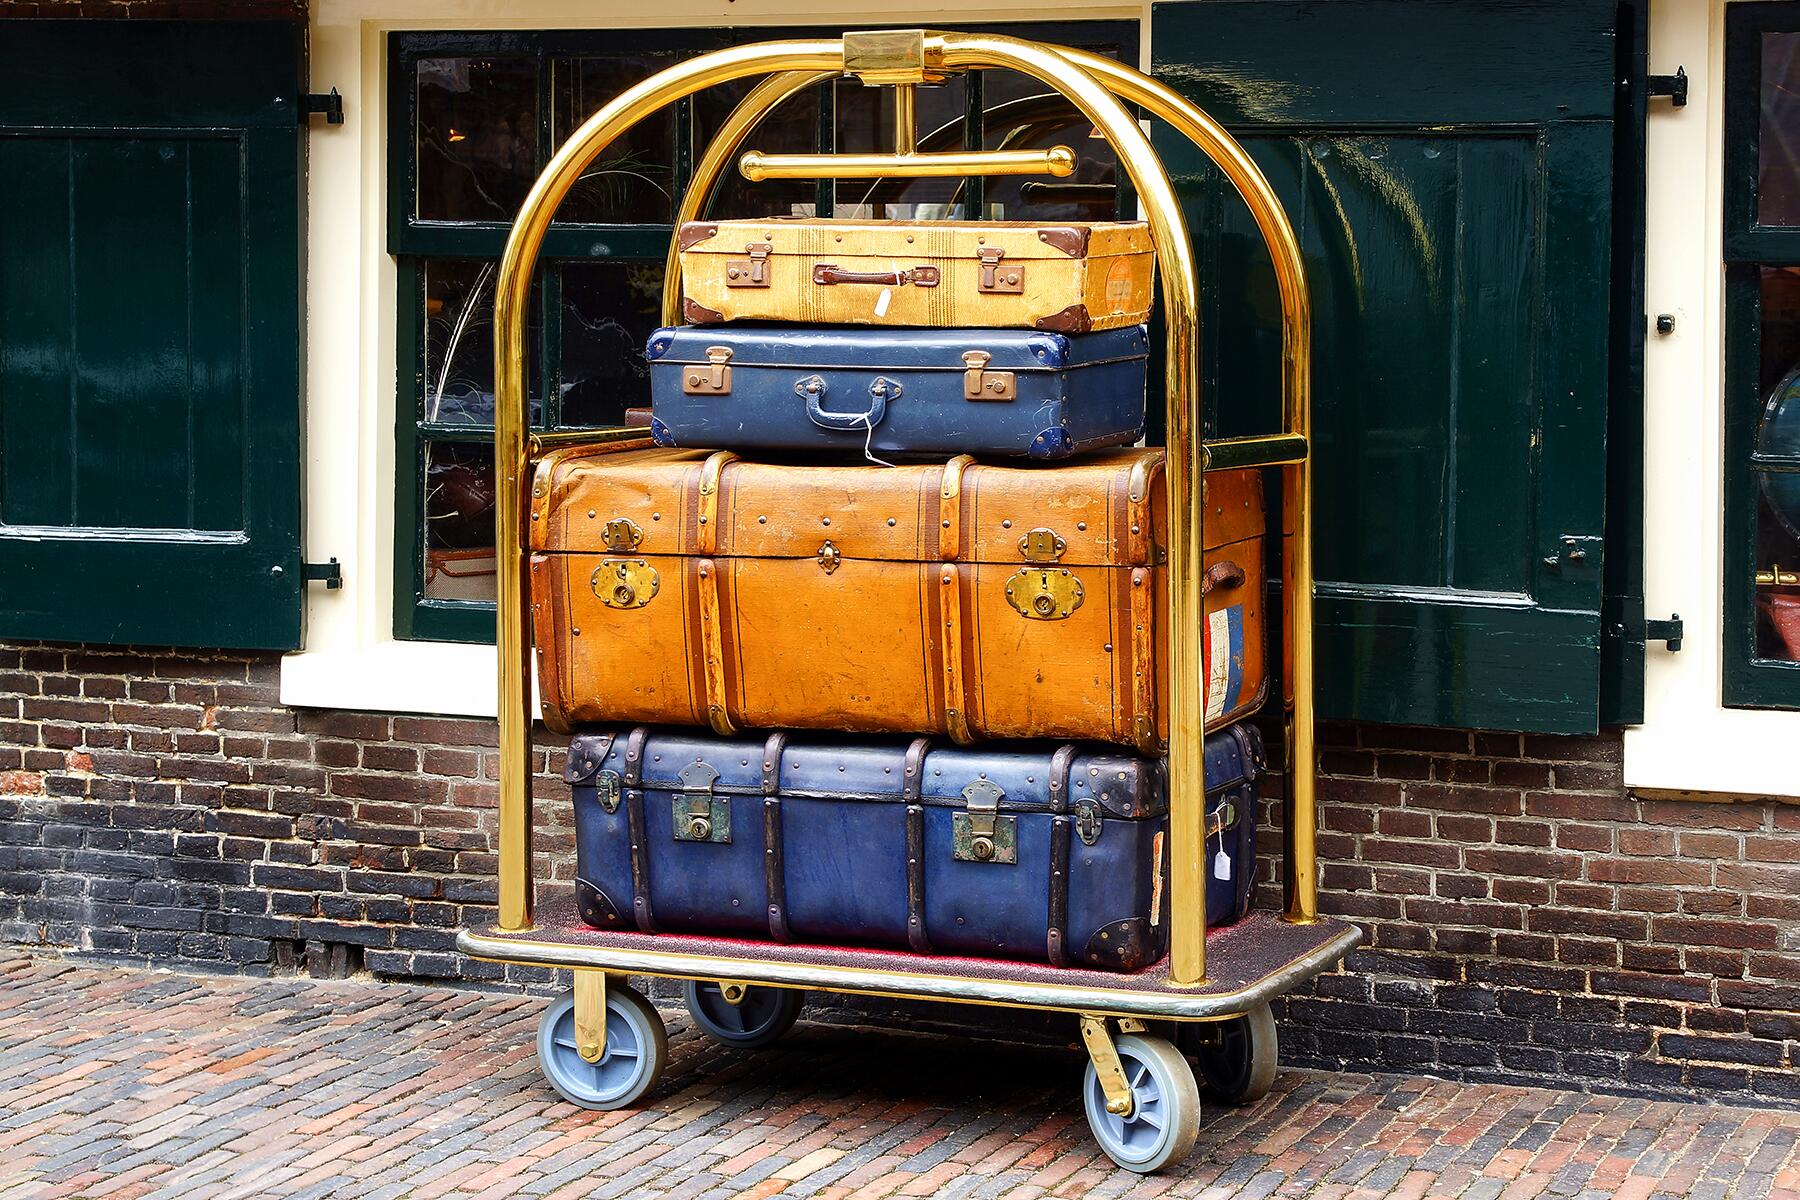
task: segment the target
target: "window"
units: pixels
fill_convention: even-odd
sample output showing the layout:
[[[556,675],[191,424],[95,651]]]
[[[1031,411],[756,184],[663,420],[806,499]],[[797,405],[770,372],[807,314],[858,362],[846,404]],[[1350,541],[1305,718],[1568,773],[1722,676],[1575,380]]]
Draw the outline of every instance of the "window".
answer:
[[[1733,6],[1728,15],[1725,250],[1726,274],[1724,641],[1723,701],[1730,706],[1800,708],[1800,3]]]
[[[401,638],[485,642],[493,637],[492,312],[495,273],[513,216],[549,156],[599,105],[631,84],[682,59],[741,41],[839,31],[781,30],[622,30],[475,34],[397,33],[390,36],[390,141],[388,240],[398,265],[395,634]],[[695,155],[754,81],[738,81],[662,111],[606,150],[564,202],[544,245],[529,322],[532,424],[544,428],[600,428],[622,424],[627,411],[650,403],[643,346],[657,322],[671,223]],[[962,149],[969,125],[989,148],[1068,144],[1079,153],[1078,171],[1068,179],[773,181],[754,185],[731,173],[706,210],[713,216],[804,215],[911,218],[1107,219],[1131,203],[1111,151],[1065,102],[1014,72],[974,72],[918,93],[918,131],[922,149]],[[892,112],[883,92],[839,79],[775,111],[752,137],[758,148],[786,151],[865,150],[892,145]],[[1136,55],[1135,22],[1009,26],[1006,31],[1128,59]]]

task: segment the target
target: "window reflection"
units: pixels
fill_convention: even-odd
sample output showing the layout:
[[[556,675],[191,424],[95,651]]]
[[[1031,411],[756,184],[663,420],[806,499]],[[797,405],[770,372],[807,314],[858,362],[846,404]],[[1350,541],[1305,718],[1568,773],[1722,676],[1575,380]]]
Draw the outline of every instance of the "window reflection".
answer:
[[[494,510],[495,494],[492,448],[480,444],[430,443],[425,449],[423,508],[425,528],[424,569],[424,593],[428,599],[487,601],[495,600]]]
[[[650,333],[659,323],[663,264],[569,264],[562,269],[560,424],[567,426],[604,426],[624,424],[625,409],[650,404],[648,365],[643,352]]]
[[[419,59],[416,69],[417,103],[416,155],[418,219],[434,221],[512,221],[535,176],[537,148],[537,67],[529,60],[457,57]]]
[[[674,169],[675,116],[673,107],[662,109],[635,124],[606,147],[600,160],[590,165],[573,186],[555,215],[558,222],[601,223],[664,223],[671,219],[675,201]],[[558,146],[599,107],[634,84],[674,63],[676,56],[672,51],[637,53],[604,58],[587,58],[553,64],[553,140]]]
[[[1756,583],[1758,616],[1755,649],[1757,658],[1800,661],[1800,364],[1800,268],[1762,268],[1762,393],[1765,399],[1758,426],[1753,467],[1757,484]]]
[[[423,340],[422,419],[428,423],[491,425],[494,417],[493,309],[498,265],[492,261],[426,260],[423,266],[425,302]],[[540,303],[534,290],[526,345],[538,343],[542,324]],[[529,363],[527,373],[533,423],[541,419],[540,392]]]

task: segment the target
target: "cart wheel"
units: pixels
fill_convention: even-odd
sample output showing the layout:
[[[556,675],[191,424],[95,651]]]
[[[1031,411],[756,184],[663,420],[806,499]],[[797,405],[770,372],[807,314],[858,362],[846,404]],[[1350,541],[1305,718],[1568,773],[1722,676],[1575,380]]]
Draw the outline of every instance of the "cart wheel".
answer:
[[[589,1063],[578,1053],[575,1026],[575,1003],[572,991],[551,1002],[540,1021],[537,1041],[540,1066],[550,1083],[564,1098],[581,1107],[596,1110],[612,1110],[630,1106],[645,1095],[659,1079],[667,1060],[667,1034],[661,1017],[645,998],[622,982],[608,981],[606,990],[605,1049],[599,1062]]]
[[[1270,1091],[1278,1072],[1278,1033],[1270,1006],[1266,1002],[1228,1020],[1199,1024],[1184,1024],[1178,1041],[1182,1049],[1193,1059],[1207,1096],[1227,1105],[1244,1105],[1260,1099]]]
[[[1172,1043],[1161,1038],[1123,1034],[1114,1040],[1135,1105],[1127,1117],[1109,1113],[1096,1069],[1090,1059],[1084,1074],[1083,1097],[1090,1128],[1105,1153],[1119,1166],[1138,1173],[1152,1173],[1184,1158],[1196,1142],[1200,1110],[1199,1092],[1191,1067]]]
[[[775,1043],[795,1022],[803,1005],[804,994],[797,990],[765,986],[747,986],[739,1004],[733,1005],[726,998],[718,982],[689,980],[683,984],[683,997],[689,1014],[702,1031],[715,1040],[733,1047],[755,1049]]]

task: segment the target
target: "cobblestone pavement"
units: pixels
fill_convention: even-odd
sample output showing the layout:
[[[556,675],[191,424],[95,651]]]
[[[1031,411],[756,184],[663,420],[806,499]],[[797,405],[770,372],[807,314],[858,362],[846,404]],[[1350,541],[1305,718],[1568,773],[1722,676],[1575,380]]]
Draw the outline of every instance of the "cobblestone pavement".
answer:
[[[369,983],[201,976],[87,965],[0,955],[0,1196],[8,1200],[57,1196],[176,1197],[647,1197],[1122,1196],[1520,1199],[1526,1197],[1800,1197],[1800,1114],[1400,1077],[1285,1072],[1273,1095],[1246,1110],[1207,1110],[1198,1149],[1178,1173],[1146,1179],[1112,1169],[1089,1139],[1076,1099],[1081,1059],[1070,1049],[804,1023],[776,1049],[755,1054],[718,1050],[671,1012],[671,1068],[640,1111],[586,1113],[558,1100],[537,1073],[532,1042],[540,998]]]

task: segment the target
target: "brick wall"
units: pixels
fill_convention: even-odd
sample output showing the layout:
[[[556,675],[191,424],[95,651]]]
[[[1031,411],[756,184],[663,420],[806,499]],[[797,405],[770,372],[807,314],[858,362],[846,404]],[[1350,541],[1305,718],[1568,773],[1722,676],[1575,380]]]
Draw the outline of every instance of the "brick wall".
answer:
[[[1394,728],[1328,728],[1320,837],[1325,909],[1361,921],[1370,939],[1349,967],[1285,1002],[1286,1058],[1301,1063],[1800,1101],[1800,808],[1766,803],[1683,803],[1631,798],[1620,788],[1618,739],[1542,738]],[[462,961],[451,949],[455,929],[494,901],[494,725],[439,717],[287,710],[278,704],[274,658],[38,647],[0,650],[0,939],[254,971],[366,969],[379,975],[545,983],[545,974]],[[568,880],[573,836],[547,741],[540,747],[537,815],[540,880]],[[1266,844],[1278,845],[1271,801]]]

